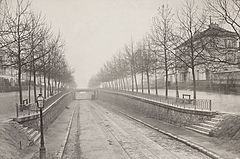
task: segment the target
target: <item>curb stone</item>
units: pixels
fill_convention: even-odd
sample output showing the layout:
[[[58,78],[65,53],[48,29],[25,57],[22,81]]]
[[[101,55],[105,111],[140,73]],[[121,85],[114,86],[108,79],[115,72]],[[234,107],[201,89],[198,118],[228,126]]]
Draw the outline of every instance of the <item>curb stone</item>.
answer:
[[[67,128],[67,132],[65,137],[64,140],[63,144],[61,144],[60,150],[57,152],[56,157],[58,159],[62,159],[63,155],[63,153],[65,149],[67,143],[68,137],[69,139],[70,129],[71,131],[73,117],[76,110],[75,111],[76,107],[76,105],[73,112],[74,113],[72,113],[70,121]]]

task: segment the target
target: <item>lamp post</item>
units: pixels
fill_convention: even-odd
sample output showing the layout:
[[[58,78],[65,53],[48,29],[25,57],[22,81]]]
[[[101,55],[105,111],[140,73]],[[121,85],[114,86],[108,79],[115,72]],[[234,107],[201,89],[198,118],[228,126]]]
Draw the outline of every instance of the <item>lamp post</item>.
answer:
[[[37,98],[37,105],[40,110],[40,128],[41,134],[40,149],[40,159],[46,159],[46,149],[44,145],[44,141],[43,126],[42,111],[42,110],[44,106],[44,99],[41,93],[40,93],[38,97]]]

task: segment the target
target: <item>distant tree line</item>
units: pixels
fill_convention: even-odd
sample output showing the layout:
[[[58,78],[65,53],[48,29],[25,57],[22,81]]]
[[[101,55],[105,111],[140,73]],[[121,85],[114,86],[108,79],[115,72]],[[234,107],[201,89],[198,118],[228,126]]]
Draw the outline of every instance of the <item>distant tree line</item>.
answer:
[[[17,72],[17,76],[19,95],[19,101],[21,105],[23,102],[23,97],[22,93],[23,89],[23,75],[26,75],[29,94],[29,102],[31,102],[31,90],[34,89],[34,102],[37,98],[37,77],[40,81],[40,88],[41,92],[45,98],[60,90],[60,88],[68,85],[74,85],[74,80],[72,75],[73,71],[67,64],[64,54],[64,44],[60,37],[60,33],[56,35],[52,32],[51,26],[47,24],[43,16],[34,12],[31,8],[31,2],[24,0],[9,1],[5,0],[0,0],[0,54],[4,57],[1,64],[0,64],[2,68],[14,68]]]
[[[158,76],[165,75],[165,96],[168,97],[168,83],[169,71],[175,75],[176,91],[176,96],[179,97],[177,75],[177,70],[184,69],[190,69],[192,74],[193,98],[197,99],[196,90],[196,78],[195,71],[196,67],[201,66],[210,71],[216,71],[223,66],[230,65],[239,65],[239,60],[232,60],[225,57],[235,53],[239,50],[224,50],[218,41],[219,40],[217,31],[210,35],[197,34],[204,31],[208,26],[210,20],[214,19],[214,21],[231,27],[235,35],[239,37],[240,23],[239,19],[240,7],[240,1],[232,0],[206,0],[204,3],[204,7],[200,7],[195,0],[186,0],[182,7],[179,11],[175,12],[167,5],[163,5],[157,9],[157,15],[153,17],[151,29],[142,40],[134,43],[133,40],[114,55],[112,59],[106,62],[97,75],[93,76],[89,82],[89,87],[97,87],[101,85],[105,88],[120,89],[128,90],[140,92],[139,85],[142,93],[144,88],[144,76],[146,76],[148,94],[150,91],[150,75],[154,77],[155,85],[155,93],[158,94],[158,89],[157,82]],[[142,83],[138,84],[137,75],[140,75]]]

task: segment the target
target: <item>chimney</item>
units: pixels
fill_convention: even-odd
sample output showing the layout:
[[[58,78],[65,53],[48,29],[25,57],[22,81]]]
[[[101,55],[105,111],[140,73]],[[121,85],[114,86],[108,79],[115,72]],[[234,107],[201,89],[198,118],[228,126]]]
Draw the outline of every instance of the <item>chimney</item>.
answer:
[[[216,23],[210,23],[209,28],[218,28],[220,26]]]

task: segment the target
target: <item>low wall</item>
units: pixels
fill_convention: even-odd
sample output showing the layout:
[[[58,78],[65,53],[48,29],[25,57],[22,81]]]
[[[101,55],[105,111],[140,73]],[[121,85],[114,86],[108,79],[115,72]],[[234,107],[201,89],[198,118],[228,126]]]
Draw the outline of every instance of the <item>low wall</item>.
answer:
[[[66,93],[61,95],[56,101],[51,104],[45,109],[43,111],[43,115],[44,129],[47,129],[50,124],[59,116],[66,107],[73,99],[73,92],[68,92]],[[39,129],[39,119],[40,115],[39,113],[35,113],[35,114],[25,116],[14,119],[19,123],[22,124],[25,126],[27,126],[35,129]]]
[[[135,96],[114,92],[102,90],[98,90],[97,99],[100,100],[119,106],[127,110],[132,111],[143,114],[147,117],[155,118],[161,120],[174,124],[179,125],[187,125],[196,124],[203,121],[203,120],[210,119],[214,114],[215,116],[216,112],[206,111],[185,109],[166,104],[161,103]]]

